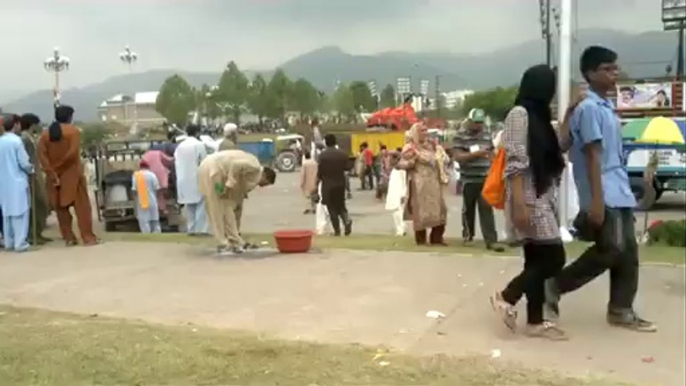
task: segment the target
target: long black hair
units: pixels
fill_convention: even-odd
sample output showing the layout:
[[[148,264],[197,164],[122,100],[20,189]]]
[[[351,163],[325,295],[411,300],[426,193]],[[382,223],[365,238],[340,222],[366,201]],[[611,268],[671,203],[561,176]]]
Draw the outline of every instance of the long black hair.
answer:
[[[557,135],[552,125],[551,103],[556,91],[556,73],[546,65],[537,65],[526,70],[522,78],[515,104],[523,107],[527,110],[528,120],[528,152],[533,178],[533,183],[538,196],[542,195],[547,192],[549,188],[559,180],[565,164],[559,144]]]
[[[61,105],[55,108],[55,120],[49,127],[49,138],[51,142],[59,142],[62,138],[62,124],[67,124],[71,123],[74,113],[74,109],[70,106],[65,105]]]

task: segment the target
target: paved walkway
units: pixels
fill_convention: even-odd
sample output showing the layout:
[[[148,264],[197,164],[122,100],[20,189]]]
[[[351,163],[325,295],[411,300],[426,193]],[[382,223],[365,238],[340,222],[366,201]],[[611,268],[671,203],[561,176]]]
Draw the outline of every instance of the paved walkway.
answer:
[[[201,246],[112,242],[96,247],[70,249],[55,247],[23,255],[0,253],[0,303],[82,313],[142,319],[162,323],[190,323],[263,332],[289,339],[303,339],[327,342],[355,342],[386,345],[416,354],[434,353],[490,355],[492,349],[502,350],[501,360],[521,361],[530,366],[548,367],[578,375],[587,373],[615,376],[625,380],[681,386],[686,376],[684,350],[685,279],[683,268],[643,266],[639,309],[660,325],[659,334],[643,335],[608,327],[604,321],[604,305],[607,299],[607,278],[603,279],[566,298],[563,304],[563,320],[573,340],[561,343],[526,339],[506,332],[489,309],[488,295],[518,270],[521,261],[507,258],[479,259],[452,255],[391,252],[333,251],[317,254],[234,259],[217,259]],[[424,315],[431,310],[441,311],[448,317],[439,322]],[[651,364],[643,358],[654,358]]]

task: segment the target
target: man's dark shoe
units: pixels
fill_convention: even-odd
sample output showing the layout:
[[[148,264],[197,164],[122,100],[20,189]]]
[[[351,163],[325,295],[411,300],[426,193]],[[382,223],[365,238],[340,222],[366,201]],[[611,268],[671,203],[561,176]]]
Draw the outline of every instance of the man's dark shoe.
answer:
[[[544,286],[545,291],[544,314],[544,319],[548,321],[553,322],[559,320],[560,314],[559,306],[560,296],[555,279],[551,278],[546,280]]]
[[[501,253],[505,251],[505,249],[503,246],[496,243],[491,243],[486,245],[487,250],[489,250],[497,253]]]
[[[610,312],[607,316],[607,322],[612,326],[624,328],[634,331],[639,332],[652,333],[657,332],[657,326],[652,322],[642,319],[633,312],[623,314]]]
[[[350,220],[344,224],[344,232],[345,236],[350,236],[350,235],[352,232],[352,220]]]

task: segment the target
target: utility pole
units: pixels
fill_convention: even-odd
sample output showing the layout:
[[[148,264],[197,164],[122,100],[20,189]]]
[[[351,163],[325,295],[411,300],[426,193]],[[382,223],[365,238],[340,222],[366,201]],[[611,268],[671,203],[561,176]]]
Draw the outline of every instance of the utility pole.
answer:
[[[684,80],[684,54],[685,56],[684,47],[684,36],[686,33],[684,26],[686,25],[686,21],[682,21],[681,27],[678,31],[679,35],[678,42],[678,48],[677,71],[677,79]]]
[[[552,64],[552,40],[550,24],[551,12],[551,0],[546,0],[545,9],[545,28],[546,50],[546,64],[550,67]]]
[[[435,96],[436,110],[436,114],[437,118],[441,118],[441,103],[440,82],[440,76],[437,75],[435,78]]]

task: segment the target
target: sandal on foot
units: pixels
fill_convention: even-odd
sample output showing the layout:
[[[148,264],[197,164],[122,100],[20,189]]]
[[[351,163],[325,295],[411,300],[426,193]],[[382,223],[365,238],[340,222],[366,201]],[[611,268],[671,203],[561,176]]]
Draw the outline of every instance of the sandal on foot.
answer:
[[[542,338],[554,341],[566,341],[570,339],[567,334],[554,323],[545,320],[542,324],[536,325],[527,325],[525,334],[529,337]]]
[[[490,301],[493,308],[499,315],[506,326],[509,329],[513,332],[516,332],[517,326],[517,312],[515,308],[504,300],[500,292],[496,291],[490,298]]]

